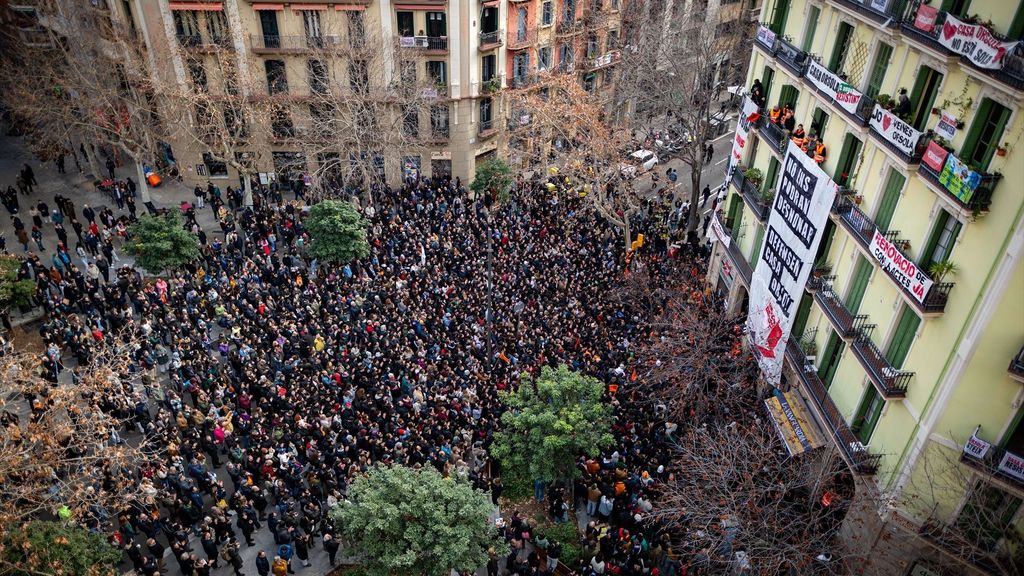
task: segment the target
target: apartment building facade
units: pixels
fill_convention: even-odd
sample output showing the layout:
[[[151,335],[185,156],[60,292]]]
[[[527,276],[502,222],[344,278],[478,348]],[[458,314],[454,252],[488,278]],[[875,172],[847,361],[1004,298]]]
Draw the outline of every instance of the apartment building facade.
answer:
[[[402,123],[413,138],[396,146],[382,138],[381,149],[370,152],[376,173],[392,185],[414,175],[452,174],[471,181],[477,161],[506,153],[508,143],[502,130],[512,110],[503,103],[505,90],[526,88],[543,74],[565,71],[579,73],[581,82],[611,86],[614,77],[609,73],[596,80],[596,70],[611,68],[619,59],[618,16],[621,0],[595,0],[584,7],[574,0],[475,0],[452,2],[441,0],[344,0],[336,2],[247,0],[200,1],[142,0],[110,0],[98,2],[117,20],[131,26],[147,49],[158,83],[178,91],[200,83],[204,90],[229,91],[229,81],[218,73],[228,67],[239,76],[234,82],[248,98],[272,98],[286,102],[286,118],[255,130],[236,157],[259,173],[260,181],[316,177],[326,161],[321,147],[302,144],[318,110],[309,102],[335,78],[347,90],[372,90],[375,83],[385,88],[410,78],[429,84],[428,107]],[[241,177],[231,164],[190,139],[175,138],[171,129],[166,152],[187,185],[235,185]],[[584,29],[599,21],[600,36],[584,35]],[[325,64],[322,55],[329,52],[332,58]],[[336,150],[342,158],[352,151]]]
[[[763,108],[749,117],[750,127],[723,206],[707,281],[729,295],[731,309],[746,314],[752,275],[758,264],[790,144],[801,128],[836,194],[802,294],[787,344],[781,389],[795,391],[816,426],[846,460],[861,493],[874,503],[872,521],[846,527],[864,555],[863,573],[931,575],[1004,572],[1020,544],[1015,535],[1024,527],[1024,269],[1024,118],[1024,54],[1021,50],[1024,6],[1020,1],[770,0],[765,4],[746,82],[763,84]]]

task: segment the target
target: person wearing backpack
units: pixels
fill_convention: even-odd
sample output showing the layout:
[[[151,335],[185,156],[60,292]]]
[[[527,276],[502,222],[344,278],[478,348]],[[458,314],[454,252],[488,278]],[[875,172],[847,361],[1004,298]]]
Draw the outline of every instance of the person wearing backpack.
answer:
[[[288,544],[282,544],[279,548],[278,552],[278,556],[286,563],[287,573],[291,574],[295,574],[291,567],[290,560],[292,557],[294,552],[292,546]]]

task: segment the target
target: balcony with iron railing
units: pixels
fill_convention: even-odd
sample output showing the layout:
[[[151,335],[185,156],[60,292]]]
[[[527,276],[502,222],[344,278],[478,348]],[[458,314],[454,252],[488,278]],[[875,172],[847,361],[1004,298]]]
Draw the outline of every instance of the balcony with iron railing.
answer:
[[[834,276],[821,276],[813,275],[808,279],[807,286],[813,297],[830,321],[838,334],[845,339],[849,340],[855,337],[857,333],[854,327],[859,323],[867,322],[867,315],[853,315],[833,289]]]
[[[480,50],[490,50],[499,46],[502,44],[502,35],[500,30],[493,30],[495,31],[480,32],[479,37],[479,46]]]
[[[301,53],[324,49],[336,49],[348,46],[343,41],[341,36],[333,35],[319,35],[315,36],[297,35],[277,35],[251,34],[249,37],[250,47],[254,54],[271,53]]]
[[[586,27],[584,20],[580,19],[572,20],[568,20],[561,18],[556,21],[556,36],[567,36],[582,33]]]
[[[864,475],[872,475],[877,472],[881,458],[881,454],[871,454],[863,445],[852,431],[830,397],[813,364],[808,360],[796,339],[791,337],[788,341],[785,354],[800,381],[800,385],[812,402],[813,407],[818,416],[819,423],[826,428],[830,437],[854,473]]]
[[[867,319],[858,317],[854,322],[855,336],[852,345],[853,352],[864,368],[869,378],[875,386],[880,395],[886,400],[905,397],[911,379],[915,373],[897,369],[893,366],[870,337],[877,325],[867,323]]]
[[[876,230],[875,223],[857,206],[850,193],[843,193],[838,195],[832,209],[840,223],[855,239],[868,254],[875,263],[880,263],[872,252],[872,244]],[[895,271],[886,266],[882,266],[883,271],[906,296],[908,301],[923,314],[943,314],[954,283],[933,283],[928,291],[923,296],[916,295],[902,281]],[[913,262],[901,252],[910,242],[898,238],[899,231],[889,231],[881,235],[894,246],[902,261]],[[914,265],[915,273],[927,278],[926,274]]]
[[[745,284],[749,287],[752,277],[752,270],[748,261],[741,251],[737,237],[732,231],[732,222],[727,220],[722,224],[726,230],[730,235],[731,240],[727,249],[729,257],[735,266]]]
[[[602,55],[592,58],[588,58],[586,61],[586,71],[593,71],[608,67],[620,61],[621,59],[621,52],[618,50],[614,50]]]
[[[947,12],[939,9],[932,24],[930,18],[924,18],[919,21],[917,17],[922,5],[928,7],[930,0],[912,0],[906,5],[901,24],[902,36],[933,51],[955,57],[960,55],[950,50],[938,40],[947,16]],[[1013,48],[1003,54],[1001,67],[993,69],[980,66],[968,58],[960,56],[961,63],[1016,90],[1024,90],[1024,49],[1019,41]],[[988,27],[983,26],[997,42],[1011,42],[1020,38],[1009,39]]]
[[[494,124],[493,118],[481,118],[479,122],[478,129],[478,135],[481,137],[487,137],[492,135],[496,132]]]
[[[775,56],[778,62],[799,77],[802,77],[806,72],[808,61],[808,54],[802,50],[798,48],[784,37],[779,37],[776,41],[776,52]]]
[[[788,146],[786,133],[782,125],[771,121],[769,118],[765,117],[758,127],[758,133],[763,141],[777,154],[784,155]]]
[[[861,94],[858,100],[854,112],[849,110],[838,102],[829,94],[817,86],[807,74],[807,69],[805,68],[803,76],[803,81],[808,88],[820,98],[832,105],[842,114],[857,126],[865,127],[868,126],[874,110],[875,104],[875,100],[865,94]]]
[[[873,140],[880,146],[888,150],[895,156],[904,162],[908,167],[920,164],[922,158],[925,150],[932,137],[932,131],[923,134],[914,130],[908,123],[907,127],[911,132],[910,138],[916,138],[912,145],[913,151],[910,155],[899,146],[890,140],[872,124],[870,134]]]
[[[1008,370],[1009,375],[1014,379],[1020,382],[1024,383],[1024,347],[1022,347],[1020,351],[1014,356],[1009,365]]]
[[[525,74],[513,75],[511,82],[512,88],[517,89],[525,88],[537,83],[540,79],[540,75],[536,73],[523,73]]]
[[[832,0],[833,4],[847,8],[858,14],[865,16],[876,23],[886,27],[898,27],[907,9],[908,0],[892,0],[882,3],[876,2],[856,0]]]
[[[766,195],[761,192],[757,185],[745,176],[745,169],[740,166],[736,166],[731,180],[733,185],[740,194],[759,222],[764,223],[766,220],[771,207],[771,202]]]
[[[989,210],[994,189],[1003,176],[998,173],[977,172],[980,178],[975,189],[971,190],[959,176],[951,173],[943,175],[943,170],[936,170],[926,162],[922,162],[919,168],[919,173],[928,186],[939,195],[951,200],[965,210],[974,213],[988,212]],[[948,152],[949,156],[954,156],[952,152]],[[938,146],[937,143],[930,146]],[[944,183],[943,179],[950,184]],[[946,163],[950,163],[947,158]]]
[[[422,50],[430,52],[448,52],[448,37],[444,36],[402,36],[398,38],[399,47],[403,49],[411,49]]]
[[[537,34],[537,29],[531,29],[527,30],[519,29],[508,34],[505,40],[507,49],[512,50],[517,50],[526,48],[531,46],[536,42]]]
[[[1024,457],[990,443],[983,457],[979,458],[969,454],[967,450],[961,452],[961,462],[989,476],[999,479],[1014,488],[1024,493],[1024,481],[1010,472],[1019,471],[1019,463],[1024,461]],[[983,442],[988,442],[978,438]]]

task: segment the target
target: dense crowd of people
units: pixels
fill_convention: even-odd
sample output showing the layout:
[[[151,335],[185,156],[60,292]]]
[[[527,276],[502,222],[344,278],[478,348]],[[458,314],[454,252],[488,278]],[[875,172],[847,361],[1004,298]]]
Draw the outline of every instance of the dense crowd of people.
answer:
[[[334,565],[340,545],[328,512],[355,477],[377,463],[434,467],[444,473],[463,472],[497,501],[503,487],[486,453],[502,409],[498,394],[545,365],[565,364],[609,384],[606,400],[616,406],[615,446],[598,459],[580,459],[583,478],[574,486],[537,487],[556,521],[573,521],[578,506],[591,520],[580,542],[589,553],[575,571],[589,575],[685,574],[688,559],[650,517],[657,488],[672,472],[664,415],[635,402],[634,354],[648,332],[646,311],[608,296],[624,277],[623,235],[595,214],[577,194],[550,193],[542,181],[520,181],[510,201],[497,205],[471,198],[459,180],[409,181],[402,188],[378,188],[366,208],[370,255],[347,264],[331,265],[307,258],[303,203],[287,201],[279,191],[255,186],[255,207],[242,208],[238,191],[228,190],[226,205],[217,190],[196,189],[196,204],[183,204],[187,228],[200,235],[202,260],[164,277],[149,279],[127,265],[111,270],[132,213],[116,218],[62,198],[38,212],[56,226],[71,222],[81,241],[70,253],[66,234],[49,263],[34,254],[24,258],[21,276],[37,282],[36,304],[45,307],[43,370],[54,383],[69,364],[86,365],[103,339],[129,333],[138,386],[127,386],[119,396],[90,399],[102,410],[126,419],[157,453],[155,463],[134,474],[144,496],[118,510],[94,509],[78,520],[91,529],[108,533],[139,573],[156,576],[168,555],[184,575],[206,576],[222,565],[246,571],[238,550],[267,529],[278,547],[258,553],[255,571],[279,576],[309,564],[309,549],[322,544]],[[652,274],[667,275],[670,252],[699,266],[699,254],[669,249],[688,204],[646,200],[634,228],[654,239],[643,258]],[[529,519],[506,517],[503,532],[513,548],[505,569],[520,576],[550,572],[564,543],[539,541]],[[208,201],[224,233],[206,235],[195,215]],[[124,429],[110,431],[110,442],[123,442]],[[495,576],[499,559],[486,567]]]

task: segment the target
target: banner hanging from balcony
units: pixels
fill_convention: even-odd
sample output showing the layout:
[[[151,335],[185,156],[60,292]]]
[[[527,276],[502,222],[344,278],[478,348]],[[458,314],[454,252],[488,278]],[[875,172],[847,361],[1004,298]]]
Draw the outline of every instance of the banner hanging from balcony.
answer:
[[[953,52],[965,57],[975,65],[982,68],[991,69],[1001,69],[1003,65],[1003,56],[1016,46],[1017,42],[1005,42],[995,38],[985,26],[963,22],[947,12],[945,21],[939,33],[938,42]]]
[[[868,251],[880,263],[882,268],[890,277],[913,295],[918,302],[923,303],[933,282],[915,263],[908,258],[876,228]]]
[[[764,401],[766,409],[771,417],[775,430],[785,445],[790,456],[794,456],[821,447],[824,443],[814,424],[801,398],[793,392],[784,392],[776,391],[775,395],[768,398]]]
[[[758,117],[758,108],[756,104],[748,98],[744,98],[741,109],[741,113],[737,121],[737,127],[727,168],[725,180],[722,186],[722,190],[726,190],[734,170],[739,164],[742,158],[742,153],[746,143],[751,123],[755,121]]]
[[[895,147],[908,156],[913,156],[921,133],[902,120],[890,111],[876,104],[870,120],[870,125],[872,129]]]
[[[981,175],[968,167],[966,163],[962,162],[954,154],[948,154],[943,168],[939,175],[939,182],[954,196],[964,203],[969,203],[981,182]]]
[[[992,444],[978,438],[977,437],[975,432],[964,445],[963,452],[968,456],[978,459],[983,459],[988,452]]]
[[[776,34],[765,25],[760,25],[757,32],[757,41],[771,50],[774,46],[776,38]]]
[[[837,186],[818,165],[790,140],[783,163],[783,169],[756,267],[753,273],[750,288],[750,308],[747,322],[752,348],[767,381],[775,386],[779,383],[785,348],[801,297],[837,191]]]
[[[806,75],[817,88],[828,95],[835,103],[848,112],[855,113],[863,95],[851,85],[813,59],[809,59],[810,63]]]
[[[722,242],[724,247],[728,248],[731,242],[731,238],[727,232],[725,232],[724,228],[718,218],[717,212],[712,216],[708,232],[707,237],[713,241],[718,241]]]

